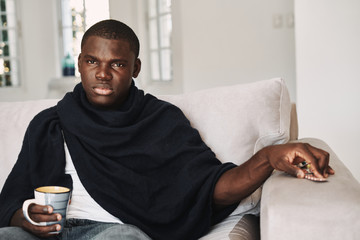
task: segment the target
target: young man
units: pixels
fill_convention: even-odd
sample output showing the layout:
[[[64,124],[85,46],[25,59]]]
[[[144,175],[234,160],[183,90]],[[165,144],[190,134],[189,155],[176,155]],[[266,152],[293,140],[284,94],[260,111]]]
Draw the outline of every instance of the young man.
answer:
[[[43,237],[62,239],[105,239],[110,235],[120,239],[196,239],[206,233],[210,226],[222,220],[234,210],[239,202],[259,187],[275,169],[287,172],[299,178],[304,178],[304,172],[295,165],[304,161],[310,163],[315,176],[322,179],[334,172],[329,166],[329,157],[326,152],[306,144],[289,144],[265,147],[240,167],[230,163],[222,164],[202,141],[197,131],[191,127],[189,122],[178,108],[141,91],[134,86],[133,78],[137,77],[142,66],[139,58],[139,42],[134,32],[123,23],[113,20],[105,20],[94,25],[84,34],[78,63],[82,81],[55,106],[38,114],[29,125],[18,160],[8,178],[0,196],[0,228],[0,239],[37,239]],[[45,185],[60,185],[72,188],[72,198],[67,215],[67,223],[61,234],[55,236],[48,233],[59,230],[60,225],[34,226],[25,220],[21,208],[25,199],[33,198],[33,189]],[[35,221],[49,222],[61,219],[61,215],[52,213],[52,207],[33,204],[29,209],[30,217]]]

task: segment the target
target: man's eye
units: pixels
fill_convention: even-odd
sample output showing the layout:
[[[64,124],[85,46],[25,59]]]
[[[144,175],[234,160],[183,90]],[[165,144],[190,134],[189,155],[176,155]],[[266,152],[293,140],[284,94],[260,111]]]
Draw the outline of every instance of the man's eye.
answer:
[[[87,63],[92,64],[96,63],[95,62],[94,60],[87,60]]]
[[[126,66],[122,63],[113,63],[112,66],[115,67],[123,67]]]

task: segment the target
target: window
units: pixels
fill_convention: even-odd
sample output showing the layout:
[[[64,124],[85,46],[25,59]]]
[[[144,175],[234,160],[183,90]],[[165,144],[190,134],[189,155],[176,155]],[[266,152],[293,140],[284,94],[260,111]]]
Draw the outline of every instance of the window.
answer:
[[[172,56],[171,45],[172,25],[171,4],[171,0],[148,0],[148,27],[149,31],[148,34],[149,44],[150,54],[149,52],[150,60],[150,76],[153,81],[170,81],[173,79],[172,68]]]
[[[15,7],[15,0],[0,0],[0,64],[0,87],[15,87],[20,86],[19,76],[19,72],[18,39],[18,31],[16,14]]]
[[[85,31],[92,25],[101,20],[108,19],[110,14],[109,11],[109,1],[101,1],[100,5],[98,0],[61,0],[61,20],[62,24],[63,46],[63,51],[61,55],[64,59],[68,56],[67,60],[71,60],[76,68],[75,73],[78,74],[77,67],[77,60],[78,56],[81,51],[81,47],[80,46],[82,37]]]

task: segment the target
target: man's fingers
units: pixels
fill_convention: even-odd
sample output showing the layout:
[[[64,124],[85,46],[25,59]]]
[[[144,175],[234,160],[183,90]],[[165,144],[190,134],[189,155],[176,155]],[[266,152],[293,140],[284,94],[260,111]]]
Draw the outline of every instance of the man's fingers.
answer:
[[[32,225],[31,223],[27,222],[24,225],[24,226],[27,230],[31,232],[35,235],[43,238],[53,236],[53,234],[48,234],[51,232],[56,232],[61,230],[61,226],[60,224],[56,224],[48,226],[40,226]]]
[[[48,215],[40,214],[31,214],[31,216],[30,216],[33,221],[38,222],[51,222],[60,221],[62,217],[61,214],[57,213],[55,214]]]
[[[299,178],[303,178],[305,177],[305,173],[300,168],[295,165],[290,164],[286,162],[283,166],[279,167],[280,170],[281,168],[281,170],[286,172],[295,177]]]
[[[313,174],[316,178],[323,179],[325,178],[323,174],[321,174],[317,168],[316,168],[314,164],[309,164],[310,168],[309,166],[309,169]]]
[[[30,205],[28,210],[31,215],[31,213],[38,214],[51,214],[53,212],[53,208],[50,206],[40,205],[36,204],[32,204]]]
[[[328,175],[327,174],[330,157],[330,154],[327,152],[321,149],[315,147],[308,144],[306,144],[306,146],[311,153],[316,159],[319,173],[320,173],[324,176]]]
[[[329,165],[327,168],[327,173],[333,175],[335,174],[335,172]]]
[[[53,213],[53,209],[51,206],[47,206],[35,204],[31,204],[29,207],[29,215],[32,220],[36,222],[53,222],[60,221],[62,218],[61,214],[57,213]]]
[[[323,180],[330,174],[334,174],[333,169],[329,165],[329,153],[321,149],[314,147],[309,144],[305,143],[289,143],[291,144],[278,145],[274,145],[266,149],[270,165],[275,169],[286,172],[296,177],[301,178],[305,178],[308,173],[312,173],[313,177],[318,179]]]
[[[307,168],[313,173],[315,177],[320,178],[324,178],[324,177],[320,172],[320,170],[318,164],[318,160],[310,149],[312,147],[308,144],[299,144],[297,148],[297,158],[301,158],[308,164]]]

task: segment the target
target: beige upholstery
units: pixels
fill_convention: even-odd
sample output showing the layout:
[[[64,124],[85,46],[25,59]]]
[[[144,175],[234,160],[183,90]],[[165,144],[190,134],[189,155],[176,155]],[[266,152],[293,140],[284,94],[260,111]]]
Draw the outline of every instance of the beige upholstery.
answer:
[[[232,240],[240,240],[238,239],[245,240],[260,240],[260,230],[259,217],[257,216],[247,214],[237,223],[233,229],[229,234],[229,239]]]
[[[291,112],[290,131],[290,140],[297,140],[298,138],[298,121],[297,114],[296,105],[297,104],[293,103],[291,105]]]
[[[318,240],[360,239],[360,185],[328,145],[319,139],[308,138],[299,140],[299,142],[306,142],[330,152],[330,163],[336,174],[328,178],[328,182],[320,183],[312,182],[308,180],[298,179],[281,172],[276,172],[265,182],[262,193],[261,210],[261,240],[315,239]]]

